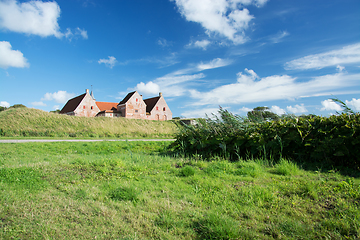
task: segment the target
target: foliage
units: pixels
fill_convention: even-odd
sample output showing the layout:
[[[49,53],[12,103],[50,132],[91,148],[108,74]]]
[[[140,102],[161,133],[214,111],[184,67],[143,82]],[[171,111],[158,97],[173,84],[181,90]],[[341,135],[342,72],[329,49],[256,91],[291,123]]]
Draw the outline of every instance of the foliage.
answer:
[[[54,113],[59,114],[60,112],[60,110],[58,108],[57,110],[51,111],[50,112],[50,113]]]
[[[277,160],[283,158],[290,159],[301,162],[316,162],[320,164],[328,164],[338,166],[345,166],[360,167],[360,114],[347,114],[335,115],[328,117],[324,117],[312,115],[299,117],[293,116],[285,116],[278,120],[272,121],[253,122],[232,114],[226,110],[220,108],[218,117],[199,120],[195,126],[185,126],[180,128],[175,141],[172,146],[173,151],[188,155],[196,154],[208,159],[214,156],[220,156],[234,161],[243,158],[261,158]]]
[[[349,107],[348,107],[346,103],[341,100],[337,98],[331,98],[332,101],[336,103],[339,103],[343,110],[342,112],[346,114],[356,114],[355,111],[354,111]],[[342,113],[336,112],[337,114],[341,114]]]
[[[279,118],[280,117],[276,114],[270,111],[268,107],[257,107],[247,113],[247,115],[248,119],[253,122],[259,122],[273,120],[278,120]]]
[[[262,159],[245,160],[230,162],[220,157],[214,158],[210,161],[202,161],[199,156],[175,158],[160,154],[169,142],[79,142],[25,143],[17,144],[1,143],[0,150],[0,239],[176,239],[360,239],[360,179],[346,176],[334,170],[328,171],[305,171],[299,166],[295,167],[286,160],[280,161],[277,165]],[[189,166],[197,173],[188,177],[179,177],[179,172]],[[285,175],[278,172],[279,168],[287,170]]]
[[[26,106],[22,104],[15,104],[9,107],[10,108],[26,108]]]

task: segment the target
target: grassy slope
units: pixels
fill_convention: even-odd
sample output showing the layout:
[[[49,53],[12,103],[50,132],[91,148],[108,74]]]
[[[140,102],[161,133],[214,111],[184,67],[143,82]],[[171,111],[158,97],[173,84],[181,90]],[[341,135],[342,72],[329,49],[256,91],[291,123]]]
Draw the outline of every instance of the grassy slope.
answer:
[[[149,137],[153,138],[168,137],[172,137],[176,129],[174,122],[170,121],[161,122],[157,121],[137,120],[121,118],[108,118],[102,117],[94,118],[76,117],[51,113],[40,110],[28,108],[17,108],[15,109],[9,109],[0,113],[0,136],[5,136],[9,137],[16,136],[25,136],[29,137],[33,136],[64,137],[107,137],[136,138]]]
[[[359,179],[343,176],[336,172],[313,172],[301,170],[294,164],[284,161],[272,167],[261,161],[236,162],[232,163],[220,160],[209,162],[193,159],[174,158],[157,154],[169,143],[139,142],[99,142],[95,143],[44,143],[0,144],[0,239],[256,239],[360,239],[360,196]]]

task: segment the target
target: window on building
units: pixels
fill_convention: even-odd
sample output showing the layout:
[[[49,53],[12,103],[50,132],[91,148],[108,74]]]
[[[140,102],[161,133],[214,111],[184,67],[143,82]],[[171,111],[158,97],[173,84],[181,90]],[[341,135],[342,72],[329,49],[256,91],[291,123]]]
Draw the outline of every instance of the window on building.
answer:
[[[138,102],[138,99],[136,97],[136,102]]]
[[[93,108],[93,106],[91,106],[91,111]]]
[[[164,106],[163,111],[166,111],[166,108]]]
[[[83,106],[83,110],[84,109],[87,107]]]
[[[138,113],[138,110],[135,110],[135,113]]]
[[[158,106],[157,105],[156,110],[158,110]]]

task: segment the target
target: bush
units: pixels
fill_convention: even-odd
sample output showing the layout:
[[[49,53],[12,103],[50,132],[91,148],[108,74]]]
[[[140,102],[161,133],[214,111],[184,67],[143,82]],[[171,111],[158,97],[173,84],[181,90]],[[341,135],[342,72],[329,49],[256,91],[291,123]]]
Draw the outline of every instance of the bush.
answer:
[[[247,159],[254,158],[278,160],[284,158],[302,162],[317,163],[322,165],[326,165],[360,167],[360,117],[360,113],[335,115],[328,117],[324,117],[312,115],[299,117],[287,116],[275,121],[252,122],[247,119],[232,114],[226,110],[220,108],[219,113],[220,117],[214,116],[213,118],[197,119],[197,125],[185,125],[180,127],[175,141],[171,146],[173,151],[183,154],[191,156],[195,154],[200,155],[205,159],[210,159],[215,156],[220,156],[233,161],[243,158]]]

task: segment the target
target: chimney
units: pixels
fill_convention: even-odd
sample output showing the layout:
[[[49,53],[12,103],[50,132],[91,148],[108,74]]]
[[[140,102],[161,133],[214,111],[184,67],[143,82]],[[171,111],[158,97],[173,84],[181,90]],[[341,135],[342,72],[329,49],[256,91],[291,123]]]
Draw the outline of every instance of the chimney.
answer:
[[[86,94],[89,94],[89,89],[86,89]]]
[[[159,96],[162,97],[162,92],[159,92]]]

